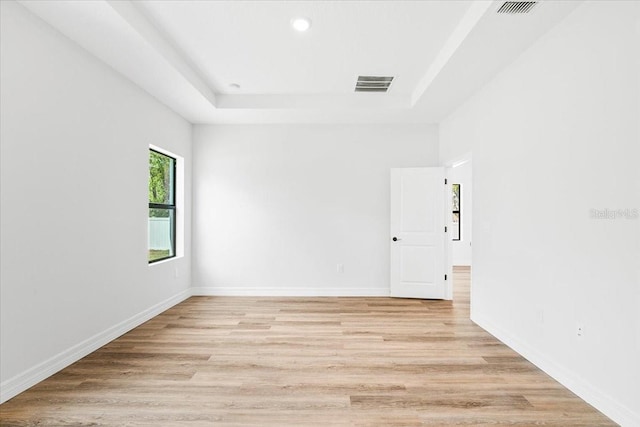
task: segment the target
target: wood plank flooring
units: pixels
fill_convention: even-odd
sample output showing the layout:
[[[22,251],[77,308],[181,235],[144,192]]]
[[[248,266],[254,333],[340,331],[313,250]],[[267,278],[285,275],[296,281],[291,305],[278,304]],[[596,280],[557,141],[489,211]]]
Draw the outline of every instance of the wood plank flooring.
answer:
[[[367,426],[494,425],[607,426],[615,424],[469,320],[469,269],[455,268],[455,302],[381,298],[284,298],[192,297],[0,406],[1,426],[39,425],[172,426]]]

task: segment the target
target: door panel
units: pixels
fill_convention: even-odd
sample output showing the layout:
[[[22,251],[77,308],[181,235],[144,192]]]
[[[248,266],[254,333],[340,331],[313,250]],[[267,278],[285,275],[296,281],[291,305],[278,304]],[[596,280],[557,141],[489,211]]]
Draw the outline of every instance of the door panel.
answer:
[[[421,246],[410,246],[406,245],[400,247],[401,255],[400,281],[407,283],[430,283],[434,281],[434,269],[433,262],[424,260],[434,260],[433,248]]]
[[[445,227],[444,206],[445,197],[444,168],[404,168],[391,170],[391,249],[391,296],[417,298],[441,299],[445,297],[446,283],[444,279],[445,269]]]
[[[413,173],[401,177],[400,186],[401,184],[401,201],[400,214],[401,218],[400,227],[400,232],[426,232],[433,231],[433,219],[431,210],[429,206],[429,200],[425,197],[414,197],[414,195],[421,194],[428,194],[432,190],[427,180],[416,179],[417,175]]]

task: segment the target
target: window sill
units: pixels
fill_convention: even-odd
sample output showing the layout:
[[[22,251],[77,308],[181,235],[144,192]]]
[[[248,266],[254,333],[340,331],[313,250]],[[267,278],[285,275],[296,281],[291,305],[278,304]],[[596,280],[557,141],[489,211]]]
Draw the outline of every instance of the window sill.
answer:
[[[160,265],[174,261],[180,259],[184,258],[184,255],[177,255],[177,256],[169,258],[151,263],[148,263],[148,266],[151,267],[158,265]]]

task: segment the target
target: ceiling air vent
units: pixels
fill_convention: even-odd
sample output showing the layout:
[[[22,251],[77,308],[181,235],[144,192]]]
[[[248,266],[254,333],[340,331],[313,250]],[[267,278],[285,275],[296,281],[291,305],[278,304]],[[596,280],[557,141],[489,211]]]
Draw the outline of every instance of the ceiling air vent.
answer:
[[[358,92],[387,92],[394,78],[395,77],[373,76],[359,76],[356,84],[355,91]]]
[[[536,1],[505,1],[498,10],[497,13],[510,14],[516,14],[529,13],[532,9],[538,2]]]

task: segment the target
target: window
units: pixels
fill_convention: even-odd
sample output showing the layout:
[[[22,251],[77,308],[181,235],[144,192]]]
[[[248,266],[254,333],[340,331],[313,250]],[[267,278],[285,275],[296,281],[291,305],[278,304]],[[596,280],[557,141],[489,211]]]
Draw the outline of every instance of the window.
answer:
[[[461,240],[461,227],[460,194],[461,188],[460,184],[452,184],[452,212],[453,216],[452,220],[453,224],[452,231],[452,240],[457,241]]]
[[[148,259],[150,263],[174,257],[176,252],[176,159],[151,149],[149,153],[149,203],[148,226]]]

